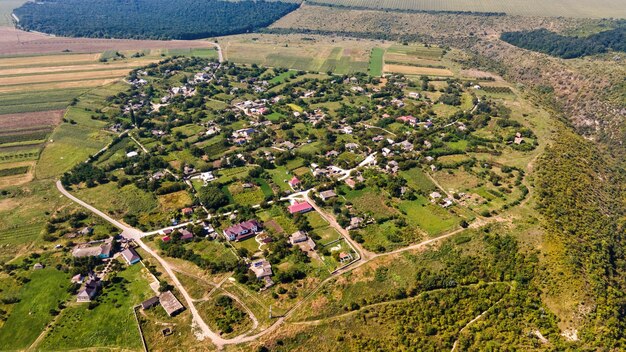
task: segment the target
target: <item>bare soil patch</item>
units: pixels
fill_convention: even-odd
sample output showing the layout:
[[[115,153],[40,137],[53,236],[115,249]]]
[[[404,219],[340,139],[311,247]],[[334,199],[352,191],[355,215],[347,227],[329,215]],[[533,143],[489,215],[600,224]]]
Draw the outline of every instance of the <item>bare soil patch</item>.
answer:
[[[53,126],[57,124],[61,121],[64,111],[65,110],[52,110],[50,111],[33,112],[12,114],[0,115],[0,130],[9,130],[20,129],[43,126]]]
[[[68,50],[72,52],[86,53],[101,52],[108,50],[125,50],[158,49],[164,48],[171,49],[200,48],[209,48],[207,42],[200,40],[189,41],[179,40],[164,41],[154,40],[107,39],[55,37],[39,33],[27,32],[8,27],[0,27],[0,55],[20,55],[27,54],[60,53]]]

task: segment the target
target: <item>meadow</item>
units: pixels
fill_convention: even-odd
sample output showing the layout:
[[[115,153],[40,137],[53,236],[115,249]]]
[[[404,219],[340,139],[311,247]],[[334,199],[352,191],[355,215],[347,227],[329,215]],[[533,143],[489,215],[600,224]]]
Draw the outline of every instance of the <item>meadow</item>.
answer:
[[[220,44],[223,48],[226,59],[243,64],[257,64],[270,67],[278,67],[315,72],[326,72],[331,71],[338,74],[348,74],[354,72],[368,72],[370,68],[370,55],[374,47],[381,44],[372,41],[341,39],[330,40],[320,36],[311,36],[303,37],[299,35],[276,36],[264,34],[248,34],[244,35],[230,36],[220,38]]]
[[[50,313],[50,309],[56,309],[60,302],[65,302],[68,297],[67,288],[69,285],[69,275],[63,272],[51,268],[48,268],[31,273],[29,282],[23,285],[19,292],[20,301],[16,304],[7,320],[0,331],[0,346],[11,346],[12,348],[21,350],[29,347],[44,329],[47,324],[54,318]]]

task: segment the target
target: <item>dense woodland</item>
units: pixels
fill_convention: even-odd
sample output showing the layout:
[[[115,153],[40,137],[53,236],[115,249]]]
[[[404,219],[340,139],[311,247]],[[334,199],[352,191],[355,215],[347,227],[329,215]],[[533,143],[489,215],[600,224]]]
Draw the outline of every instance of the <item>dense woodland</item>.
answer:
[[[597,54],[604,53],[610,50],[626,52],[626,26],[610,30],[601,32],[588,37],[574,37],[561,35],[544,29],[540,29],[531,31],[511,32],[502,33],[501,39],[509,43],[522,48],[540,52],[567,59],[580,57]]]
[[[279,18],[296,9],[298,5],[293,3],[256,1],[240,1],[236,2],[209,0],[182,0],[174,2],[165,0],[136,0],[131,2],[115,0],[52,0],[43,2],[29,2],[14,11],[19,20],[18,26],[26,30],[32,30],[66,36],[108,38],[175,39],[195,39],[248,32],[267,26]]]

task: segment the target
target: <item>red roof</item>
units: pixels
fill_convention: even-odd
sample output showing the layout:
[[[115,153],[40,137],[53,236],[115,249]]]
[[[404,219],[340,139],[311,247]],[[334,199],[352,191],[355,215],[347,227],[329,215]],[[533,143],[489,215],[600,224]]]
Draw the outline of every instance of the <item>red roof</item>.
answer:
[[[172,239],[168,236],[164,236],[163,238],[162,236],[162,240],[163,242],[167,242],[171,240]]]
[[[289,182],[289,184],[294,185],[296,185],[300,183],[300,180],[296,177],[294,176]]]
[[[312,210],[313,208],[307,201],[300,203],[295,203],[288,208],[288,209],[291,214],[298,213],[306,212]]]

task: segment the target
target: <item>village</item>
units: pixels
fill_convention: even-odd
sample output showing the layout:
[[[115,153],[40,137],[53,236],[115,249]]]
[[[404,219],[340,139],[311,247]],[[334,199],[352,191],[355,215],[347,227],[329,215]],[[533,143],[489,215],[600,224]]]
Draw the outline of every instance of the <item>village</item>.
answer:
[[[339,76],[269,69],[194,58],[168,59],[156,66],[134,71],[127,80],[131,90],[109,98],[110,111],[91,118],[110,121],[109,131],[123,135],[93,159],[65,174],[60,183],[75,195],[138,230],[136,237],[119,234],[93,242],[89,233],[73,233],[73,257],[94,257],[106,263],[99,271],[79,273],[71,279],[78,285],[77,302],[91,302],[103,289],[100,284],[116,260],[131,265],[144,265],[139,252],[146,251],[183,261],[268,302],[276,316],[284,314],[319,283],[365,258],[395,250],[467,226],[477,219],[490,217],[522,201],[527,193],[522,168],[495,160],[504,151],[521,154],[536,147],[537,139],[529,128],[510,118],[511,112],[474,82],[448,78],[437,81],[424,77],[415,80],[397,74],[378,79],[362,74]],[[186,308],[176,297],[178,290],[154,277],[153,296],[141,304],[145,311],[159,303],[171,317]],[[129,199],[141,199],[141,204],[129,206]]]

